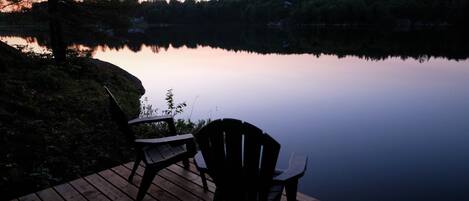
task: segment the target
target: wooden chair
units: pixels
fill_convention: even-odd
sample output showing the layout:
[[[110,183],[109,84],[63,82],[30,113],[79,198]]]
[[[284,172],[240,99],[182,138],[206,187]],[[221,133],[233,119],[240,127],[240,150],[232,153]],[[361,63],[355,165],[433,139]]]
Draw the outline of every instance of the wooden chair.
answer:
[[[176,135],[176,130],[172,116],[159,116],[144,118],[140,118],[129,120],[108,88],[104,87],[109,96],[111,116],[117,124],[118,128],[125,134],[127,138],[135,147],[136,155],[136,159],[130,175],[128,179],[130,183],[141,161],[143,161],[145,165],[145,169],[136,200],[141,201],[145,195],[154,178],[158,171],[182,160],[186,169],[189,165],[188,159],[194,156],[195,152],[195,143],[192,134]],[[145,123],[151,123],[155,122],[167,122],[170,133],[174,136],[160,138],[148,139],[136,139],[136,138],[130,126]]]
[[[288,201],[296,201],[297,186],[299,178],[303,176],[306,169],[307,157],[293,154],[290,160],[289,169],[282,171],[275,169],[280,148],[280,144],[268,135],[258,128],[248,123],[233,119],[222,119],[211,122],[201,129],[195,136],[200,149],[194,159],[197,167],[201,174],[205,189],[206,189],[205,172],[211,177],[216,185],[216,188],[214,200],[243,201],[255,201],[280,200],[283,189],[285,187]]]

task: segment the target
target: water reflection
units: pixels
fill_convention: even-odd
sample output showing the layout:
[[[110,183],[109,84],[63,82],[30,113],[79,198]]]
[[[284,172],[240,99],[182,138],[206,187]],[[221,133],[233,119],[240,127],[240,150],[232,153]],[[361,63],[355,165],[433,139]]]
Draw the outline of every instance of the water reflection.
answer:
[[[195,46],[174,45],[186,42],[172,42],[155,52],[155,45],[138,45],[139,51],[127,46],[130,42],[120,47],[109,45],[104,48],[95,48],[93,56],[120,66],[141,79],[153,104],[158,107],[164,106],[164,91],[170,88],[174,89],[178,101],[188,101],[190,110],[179,117],[196,119],[230,117],[242,119],[253,123],[272,135],[282,144],[281,164],[285,165],[288,152],[300,152],[308,154],[310,158],[309,168],[300,186],[300,190],[326,201],[355,200],[469,200],[469,192],[465,189],[469,184],[469,148],[467,144],[469,140],[469,106],[467,102],[469,98],[469,60],[455,61],[467,57],[467,51],[461,44],[454,47],[450,44],[424,49],[408,46],[400,47],[400,43],[382,42],[396,48],[382,47],[388,54],[354,51],[355,42],[345,43],[338,39],[337,46],[318,45],[319,54],[306,54],[308,48],[296,50],[298,54],[291,54],[283,49],[275,50],[264,41],[258,41],[261,45],[250,45],[249,40],[242,40],[231,43],[226,41],[217,45],[202,46],[213,42],[194,42]],[[165,40],[155,36],[152,40],[158,41]],[[78,43],[88,47],[94,46],[86,43]],[[326,52],[337,52],[333,56]],[[401,60],[408,57],[413,59]]]
[[[152,52],[157,53],[163,50],[167,50],[170,46],[176,48],[182,47],[195,48],[199,46],[208,46],[214,48],[219,48],[231,51],[244,51],[262,54],[309,54],[317,56],[324,55],[335,55],[339,57],[354,56],[361,58],[373,60],[381,60],[393,57],[397,57],[402,59],[411,58],[425,61],[432,57],[443,58],[454,60],[461,60],[469,58],[469,43],[466,30],[431,29],[419,30],[387,30],[365,29],[315,28],[304,28],[276,29],[261,27],[229,26],[172,26],[168,27],[154,27],[135,33],[131,33],[127,30],[103,30],[99,33],[87,32],[78,32],[66,29],[68,46],[84,46],[96,51],[103,48],[119,50],[126,47],[134,52],[139,52],[145,47],[151,47]],[[48,35],[46,31],[30,30],[23,29],[19,30],[0,30],[0,36],[35,37],[41,46],[49,46]]]

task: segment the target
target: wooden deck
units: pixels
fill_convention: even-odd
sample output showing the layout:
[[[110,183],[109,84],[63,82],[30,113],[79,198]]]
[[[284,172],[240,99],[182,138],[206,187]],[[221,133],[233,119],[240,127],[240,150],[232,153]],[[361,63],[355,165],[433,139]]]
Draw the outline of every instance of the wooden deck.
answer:
[[[126,178],[129,176],[133,162],[121,165],[90,175],[59,185],[26,195],[12,200],[17,201],[107,201],[112,200],[127,201],[131,201],[135,200],[143,171],[142,165],[138,170],[133,182],[129,183]],[[159,172],[144,199],[146,201],[154,200],[165,201],[174,201],[197,200],[208,201],[212,200],[215,187],[214,183],[208,180],[209,191],[205,192],[202,187],[202,182],[192,162],[189,170],[184,169],[182,164],[175,164]],[[318,200],[299,192],[297,197],[299,201],[318,201]],[[282,196],[282,200],[286,201],[285,196]]]

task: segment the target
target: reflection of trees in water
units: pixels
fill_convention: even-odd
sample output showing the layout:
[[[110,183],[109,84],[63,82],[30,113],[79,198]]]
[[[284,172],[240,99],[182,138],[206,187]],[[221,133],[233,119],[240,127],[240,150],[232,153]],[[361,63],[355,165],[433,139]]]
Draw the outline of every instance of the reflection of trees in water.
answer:
[[[398,57],[403,59],[410,58],[416,59],[422,62],[432,57],[440,57],[457,60],[469,58],[469,42],[466,36],[467,32],[459,30],[424,30],[402,31],[324,28],[306,29],[276,29],[244,27],[227,27],[207,26],[199,27],[176,26],[170,27],[147,29],[144,34],[115,33],[113,37],[103,34],[81,33],[70,36],[71,44],[87,47],[94,51],[100,48],[113,49],[118,50],[124,48],[137,52],[141,50],[143,46],[149,46],[152,52],[157,53],[170,47],[178,48],[182,47],[195,48],[199,46],[206,46],[233,51],[245,51],[263,54],[310,54],[318,56],[323,54],[334,55],[339,57],[352,56],[373,60],[380,60],[392,57]],[[31,32],[4,32],[0,35],[9,35],[25,37],[35,37],[40,45],[47,46],[47,35]]]
[[[26,1],[22,0],[0,0],[0,12],[13,12],[22,11],[20,10],[31,8],[33,3],[38,1],[34,0],[30,0]]]

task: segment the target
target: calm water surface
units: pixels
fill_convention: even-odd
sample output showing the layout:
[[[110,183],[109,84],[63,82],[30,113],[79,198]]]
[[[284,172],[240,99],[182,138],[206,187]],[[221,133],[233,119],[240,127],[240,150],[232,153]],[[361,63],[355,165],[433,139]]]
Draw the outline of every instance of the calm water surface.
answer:
[[[354,200],[358,201],[393,200],[469,200],[469,60],[458,61],[432,57],[423,61],[393,57],[377,61],[350,56],[339,58],[335,55],[287,54],[261,54],[243,51],[235,51],[199,45],[194,48],[170,46],[166,49],[157,49],[143,45],[139,51],[133,51],[126,47],[118,50],[104,47],[95,50],[93,57],[118,65],[140,79],[147,90],[145,95],[155,107],[164,108],[164,95],[167,89],[173,89],[178,102],[186,101],[189,107],[178,118],[195,119],[237,118],[253,123],[271,135],[282,144],[280,167],[286,167],[288,157],[293,151],[309,155],[308,171],[302,179],[299,190],[325,201]],[[16,37],[3,37],[11,43],[24,43],[24,39]]]

